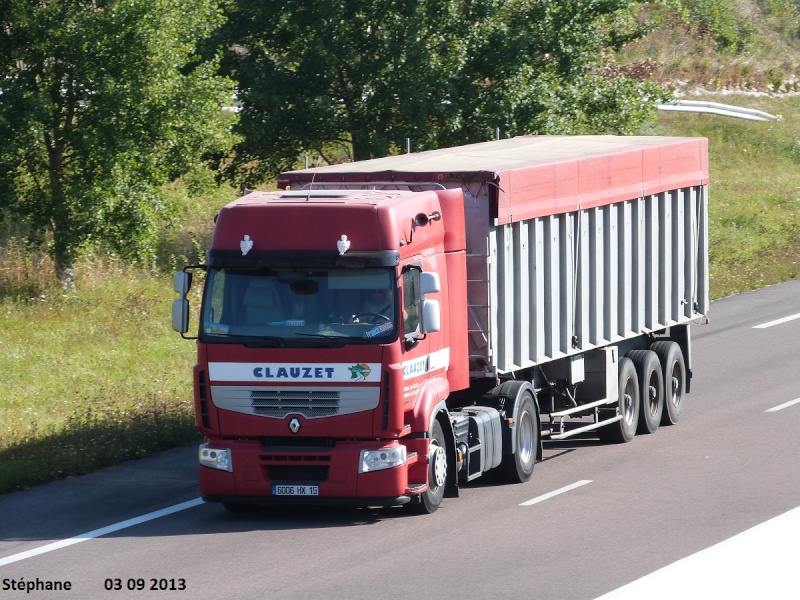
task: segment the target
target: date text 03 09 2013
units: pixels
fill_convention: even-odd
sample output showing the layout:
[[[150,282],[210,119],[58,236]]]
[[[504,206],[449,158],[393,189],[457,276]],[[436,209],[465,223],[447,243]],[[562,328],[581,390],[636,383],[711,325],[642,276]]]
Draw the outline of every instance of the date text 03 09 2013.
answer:
[[[112,591],[123,590],[138,591],[146,589],[150,591],[182,591],[187,589],[186,579],[180,578],[151,578],[147,579],[141,578],[130,578],[126,579],[110,578],[105,580],[104,585],[106,590]]]
[[[107,578],[104,582],[104,588],[109,591],[120,591],[124,590],[133,591],[147,590],[152,591],[182,591],[187,589],[186,579],[180,578],[130,578],[126,579],[116,578]],[[0,586],[1,591],[19,591],[27,593],[39,591],[74,591],[74,585],[70,580],[43,580],[39,578],[31,579],[21,578],[4,578]]]

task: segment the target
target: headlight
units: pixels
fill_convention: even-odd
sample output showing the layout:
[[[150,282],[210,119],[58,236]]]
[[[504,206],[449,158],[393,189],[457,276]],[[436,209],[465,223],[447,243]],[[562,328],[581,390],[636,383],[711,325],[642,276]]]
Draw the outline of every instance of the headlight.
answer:
[[[201,444],[199,448],[199,463],[204,466],[215,469],[232,472],[233,468],[230,449],[221,449],[209,447],[207,444]]]
[[[406,463],[407,455],[406,447],[402,445],[397,445],[374,450],[362,450],[360,456],[359,473],[363,473],[387,469],[402,465]]]

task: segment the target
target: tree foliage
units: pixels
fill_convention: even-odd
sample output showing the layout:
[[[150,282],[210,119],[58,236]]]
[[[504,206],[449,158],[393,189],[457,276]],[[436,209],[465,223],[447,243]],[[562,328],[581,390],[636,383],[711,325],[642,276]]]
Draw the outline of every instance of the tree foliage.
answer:
[[[220,106],[230,102],[234,83],[218,75],[216,60],[201,60],[196,48],[225,20],[217,0],[108,0],[28,0],[0,4],[0,215],[26,222],[32,242],[48,242],[61,276],[69,278],[75,254],[87,242],[99,242],[126,258],[145,262],[154,253],[157,221],[169,215],[169,206],[159,187],[181,175],[200,177],[207,171],[204,154],[229,150],[234,140]]]
[[[653,113],[655,99],[667,96],[658,86],[600,70],[610,52],[647,31],[633,16],[638,3],[626,0],[238,0],[231,15],[225,35],[231,50],[226,64],[239,83],[238,93],[243,108],[238,130],[243,137],[230,173],[248,184],[293,165],[298,156],[311,151],[324,157],[334,148],[352,149],[352,158],[359,159],[386,155],[404,148],[408,137],[416,150],[487,140],[499,129],[504,136],[532,133],[634,132]]]

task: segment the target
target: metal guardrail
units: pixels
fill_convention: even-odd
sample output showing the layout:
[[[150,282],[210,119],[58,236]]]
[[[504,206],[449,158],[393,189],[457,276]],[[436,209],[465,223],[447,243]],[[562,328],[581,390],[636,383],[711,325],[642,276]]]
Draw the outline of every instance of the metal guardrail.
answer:
[[[656,105],[659,110],[684,112],[707,113],[750,120],[763,121],[768,121],[781,120],[780,116],[772,115],[763,111],[713,102],[682,100],[669,103]]]

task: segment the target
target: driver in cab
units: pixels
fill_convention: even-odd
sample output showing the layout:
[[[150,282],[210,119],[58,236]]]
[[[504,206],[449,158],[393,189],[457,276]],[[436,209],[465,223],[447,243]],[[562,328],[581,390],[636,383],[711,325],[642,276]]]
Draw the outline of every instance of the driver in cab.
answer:
[[[393,299],[389,288],[378,288],[370,290],[366,300],[357,313],[351,318],[351,322],[356,323],[363,322],[370,322],[378,318],[382,317],[386,320],[391,320],[393,316]]]

